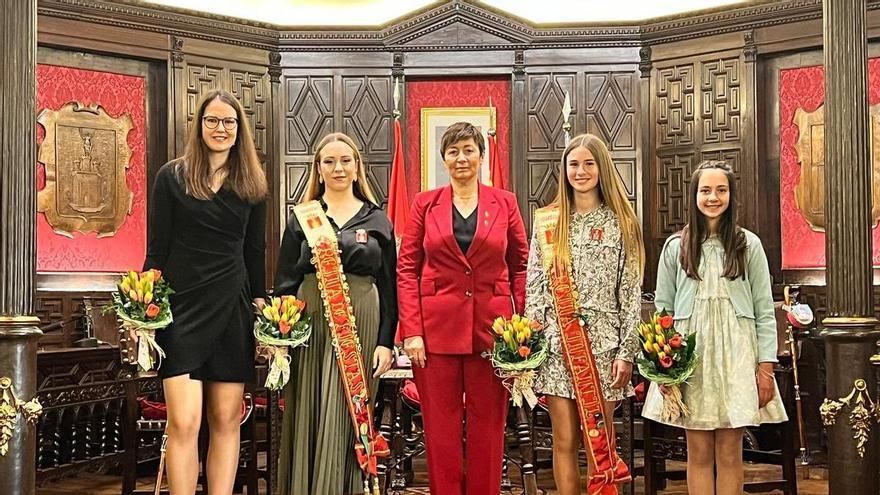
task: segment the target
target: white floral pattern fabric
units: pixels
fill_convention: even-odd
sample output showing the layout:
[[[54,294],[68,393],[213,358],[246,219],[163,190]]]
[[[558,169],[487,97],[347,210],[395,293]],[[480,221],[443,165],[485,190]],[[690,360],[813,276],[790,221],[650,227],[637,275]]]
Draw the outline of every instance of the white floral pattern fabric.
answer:
[[[683,400],[691,413],[667,424],[687,429],[708,430],[754,426],[764,423],[780,423],[788,420],[777,386],[775,397],[763,408],[759,409],[756,376],[758,364],[758,350],[755,320],[748,318],[738,318],[722,281],[724,249],[717,237],[712,237],[703,243],[700,282],[695,298],[693,313],[689,319],[676,321],[676,329],[685,336],[695,332],[697,336],[696,350],[700,361],[694,373],[681,388]],[[663,398],[658,386],[651,383],[643,410],[643,416],[660,423]]]
[[[619,400],[634,394],[630,384],[621,389],[612,389],[612,365],[615,358],[633,362],[639,346],[636,330],[640,317],[640,279],[634,264],[627,262],[617,216],[605,205],[591,212],[572,214],[570,220],[570,246],[574,279],[579,295],[580,312],[588,316],[588,333],[606,400]],[[575,398],[570,375],[565,363],[556,312],[541,258],[542,256],[535,230],[531,243],[527,272],[525,316],[541,323],[548,338],[549,348],[548,358],[538,370],[535,387],[536,393]]]

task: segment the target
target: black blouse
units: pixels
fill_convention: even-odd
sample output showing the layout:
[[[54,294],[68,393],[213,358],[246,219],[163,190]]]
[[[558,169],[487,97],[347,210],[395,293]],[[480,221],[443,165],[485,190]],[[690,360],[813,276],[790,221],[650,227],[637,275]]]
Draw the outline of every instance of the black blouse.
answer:
[[[375,277],[379,296],[380,315],[378,345],[392,349],[397,322],[396,244],[392,226],[384,210],[369,202],[365,203],[355,216],[342,226],[338,226],[332,218],[328,217],[337,236],[345,273]],[[305,235],[295,215],[290,216],[283,237],[277,266],[274,295],[296,294],[306,274],[315,273],[315,268],[311,261],[312,253],[307,243]],[[357,231],[363,229],[367,234],[367,242],[357,242]],[[321,200],[321,204],[326,212],[327,205]]]
[[[478,215],[476,214],[478,209],[476,209],[466,218],[459,212],[457,208],[453,207],[453,231],[462,253],[466,255],[475,235]]]

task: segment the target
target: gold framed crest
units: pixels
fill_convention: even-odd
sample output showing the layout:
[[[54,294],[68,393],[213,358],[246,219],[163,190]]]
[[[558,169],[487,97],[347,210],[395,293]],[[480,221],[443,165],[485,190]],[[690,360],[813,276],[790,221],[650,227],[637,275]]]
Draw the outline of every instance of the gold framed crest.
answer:
[[[56,111],[44,109],[36,121],[44,127],[46,134],[39,151],[39,161],[45,165],[46,185],[37,195],[37,212],[42,212],[56,233],[72,237],[75,230],[83,233],[96,232],[99,237],[114,236],[131,211],[133,195],[126,182],[126,171],[129,166],[132,152],[127,143],[127,137],[134,125],[129,113],[114,119],[98,104],[87,106],[75,101],[66,104]]]
[[[802,107],[796,110],[793,120],[799,130],[798,140],[795,146],[801,172],[800,181],[794,188],[797,207],[813,231],[824,232],[826,224],[825,209],[825,188],[824,123],[824,104],[812,112],[805,112]],[[872,226],[876,226],[880,218],[880,105],[869,106],[870,120],[870,137],[869,141],[872,170],[872,192],[873,198],[871,214]]]

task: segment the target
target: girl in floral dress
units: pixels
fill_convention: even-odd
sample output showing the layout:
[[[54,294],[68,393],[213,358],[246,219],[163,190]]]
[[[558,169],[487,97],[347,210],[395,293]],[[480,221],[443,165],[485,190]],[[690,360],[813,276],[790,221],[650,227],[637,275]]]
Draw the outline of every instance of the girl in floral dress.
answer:
[[[555,206],[559,209],[555,259],[570,260],[573,279],[577,288],[579,310],[588,317],[588,334],[604,397],[605,415],[611,419],[616,403],[633,394],[630,382],[634,358],[639,348],[635,330],[640,318],[641,273],[644,262],[644,249],[639,225],[605,143],[595,136],[585,133],[572,139],[563,153]],[[581,425],[570,373],[566,365],[556,311],[545,270],[536,226],[533,234],[527,271],[525,316],[544,325],[549,344],[549,356],[538,372],[535,389],[538,394],[545,394],[552,423],[554,479],[560,495],[579,494],[578,450],[581,443]],[[556,266],[565,266],[561,260]]]

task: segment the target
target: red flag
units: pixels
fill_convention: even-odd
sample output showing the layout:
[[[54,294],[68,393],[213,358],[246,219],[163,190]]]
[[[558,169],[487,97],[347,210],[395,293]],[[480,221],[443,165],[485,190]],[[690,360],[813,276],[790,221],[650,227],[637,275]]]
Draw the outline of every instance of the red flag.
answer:
[[[392,160],[391,176],[388,193],[388,201],[387,212],[394,229],[396,243],[398,250],[408,220],[409,208],[409,201],[406,186],[401,127],[399,120],[394,119],[394,130],[395,148]],[[395,331],[395,343],[402,343],[398,327]]]
[[[491,184],[495,187],[507,190],[508,188],[502,168],[498,151],[497,138],[489,134],[488,139],[489,160],[490,180]]]
[[[388,195],[388,201],[387,212],[393,226],[398,247],[408,221],[409,205],[409,201],[406,186],[401,127],[399,120],[395,118],[394,125],[394,130],[395,148],[392,161],[392,167]]]

